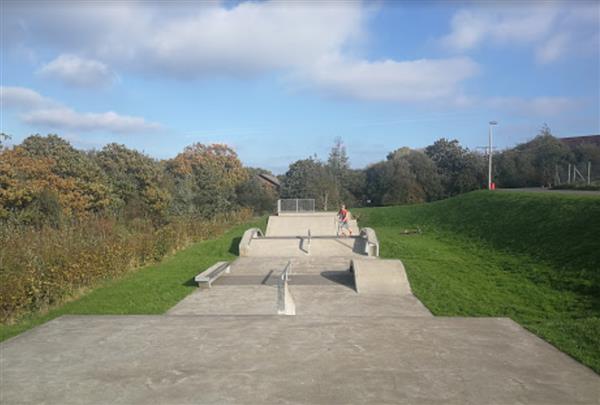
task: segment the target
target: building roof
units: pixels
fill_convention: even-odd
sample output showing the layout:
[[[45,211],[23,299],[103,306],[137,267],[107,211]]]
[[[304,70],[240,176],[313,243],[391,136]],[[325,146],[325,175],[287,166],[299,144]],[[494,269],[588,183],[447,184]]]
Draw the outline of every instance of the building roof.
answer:
[[[587,143],[594,144],[600,146],[600,135],[585,135],[587,136],[583,136],[567,137],[559,138],[561,141],[571,146]]]
[[[269,183],[278,188],[280,187],[280,182],[278,178],[272,175],[265,173],[261,173],[257,176],[263,180]]]

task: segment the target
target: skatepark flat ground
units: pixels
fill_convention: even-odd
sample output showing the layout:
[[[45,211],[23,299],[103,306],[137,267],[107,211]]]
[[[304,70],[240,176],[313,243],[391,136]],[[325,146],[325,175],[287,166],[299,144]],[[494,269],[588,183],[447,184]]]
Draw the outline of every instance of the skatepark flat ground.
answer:
[[[32,403],[76,404],[165,404],[232,403],[248,404],[293,403],[343,404],[350,403],[459,404],[596,404],[600,397],[600,377],[508,319],[496,318],[389,317],[383,316],[356,317],[264,316],[210,316],[64,316],[16,337],[2,344],[3,404]]]

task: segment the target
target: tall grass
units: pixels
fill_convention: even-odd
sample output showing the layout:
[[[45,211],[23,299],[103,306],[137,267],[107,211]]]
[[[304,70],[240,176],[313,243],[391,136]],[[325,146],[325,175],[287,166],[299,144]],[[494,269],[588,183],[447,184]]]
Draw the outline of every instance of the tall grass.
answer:
[[[193,242],[213,237],[222,233],[228,226],[249,220],[251,213],[248,209],[216,217],[210,220],[174,218],[166,225],[156,229],[149,221],[140,220],[127,224],[122,223],[113,218],[96,218],[55,228],[51,227],[36,228],[8,225],[0,226],[0,323],[11,323],[23,315],[39,311],[62,301],[79,291],[103,280],[110,279],[133,268],[159,261],[166,255],[187,246]]]

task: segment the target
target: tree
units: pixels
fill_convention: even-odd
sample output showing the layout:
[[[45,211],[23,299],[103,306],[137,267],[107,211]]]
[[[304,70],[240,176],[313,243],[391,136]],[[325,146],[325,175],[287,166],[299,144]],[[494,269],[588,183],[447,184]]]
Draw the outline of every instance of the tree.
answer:
[[[256,214],[264,214],[273,212],[275,206],[278,198],[278,193],[273,187],[266,185],[264,181],[260,180],[259,175],[265,173],[271,175],[273,174],[263,169],[255,168],[247,168],[247,180],[241,183],[236,189],[237,201],[240,206],[251,208]]]
[[[205,217],[209,217],[219,213],[226,212],[234,207],[236,200],[235,189],[247,179],[247,174],[235,152],[226,145],[220,144],[206,145],[198,143],[185,148],[183,152],[167,163],[167,172],[173,177],[173,197],[172,212],[179,215],[186,214],[198,214]]]
[[[497,160],[498,183],[505,187],[547,186],[553,184],[557,166],[563,166],[573,161],[573,155],[567,146],[552,135],[549,127],[544,124],[537,136],[533,140],[518,145],[514,148],[503,152]]]
[[[425,197],[425,201],[433,201],[442,197],[444,192],[442,182],[442,178],[438,172],[435,164],[431,158],[421,151],[412,150],[403,157],[409,164],[412,172],[415,176],[417,182],[423,190]]]
[[[66,217],[83,217],[94,213],[103,212],[112,205],[110,185],[101,169],[84,153],[76,150],[66,141],[55,135],[44,137],[36,135],[26,138],[21,145],[1,151],[0,168],[0,210],[3,216],[16,215],[28,209],[35,209],[37,198],[42,198],[46,201],[52,198],[56,198]]]
[[[11,136],[7,134],[3,133],[0,133],[0,150],[2,150],[4,148],[3,143],[4,141],[12,139],[11,138]]]
[[[168,208],[171,200],[171,196],[166,186],[166,180],[160,163],[144,154],[115,143],[107,144],[100,152],[93,156],[98,165],[102,168],[111,183],[114,196],[118,206],[127,218],[149,217],[155,222],[165,222]]]
[[[575,162],[580,168],[583,167],[587,169],[587,165],[589,161],[591,164],[591,177],[596,178],[600,177],[600,145],[589,143],[584,143],[576,145],[572,149],[572,151],[574,156]]]
[[[468,149],[462,147],[457,140],[450,141],[443,137],[425,149],[425,153],[433,160],[441,176],[445,195],[455,195],[480,188],[485,181],[485,168],[483,157],[470,152]]]
[[[330,172],[335,182],[338,196],[338,201],[332,201],[334,205],[339,205],[343,203],[349,206],[355,206],[361,204],[364,194],[364,173],[360,175],[360,171],[354,171],[350,169],[349,159],[347,155],[346,148],[341,137],[334,138],[334,144],[331,148],[326,167]]]
[[[402,204],[429,201],[439,198],[441,194],[441,179],[434,164],[431,159],[421,152],[412,150],[408,148],[400,148],[388,154],[387,160],[370,166],[366,170],[368,197],[376,205]]]
[[[567,146],[552,135],[549,127],[545,123],[539,133],[527,146],[532,150],[533,158],[533,165],[537,172],[537,177],[538,185],[550,186],[553,182],[556,165],[563,164],[569,161],[571,157],[570,151]]]
[[[347,155],[345,146],[341,137],[336,137],[334,140],[334,144],[331,149],[327,163],[327,167],[331,170],[332,174],[341,182],[343,178],[349,170],[349,159]]]
[[[291,164],[284,177],[281,189],[282,198],[314,198],[316,206],[326,210],[340,203],[339,190],[335,178],[328,168],[315,158],[308,158],[310,159],[299,160]]]

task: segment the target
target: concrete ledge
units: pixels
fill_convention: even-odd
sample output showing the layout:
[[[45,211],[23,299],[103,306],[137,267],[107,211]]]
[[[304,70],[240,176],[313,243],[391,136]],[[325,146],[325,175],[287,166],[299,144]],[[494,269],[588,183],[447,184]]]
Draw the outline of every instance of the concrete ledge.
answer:
[[[210,288],[212,283],[217,279],[224,273],[230,273],[230,264],[227,262],[220,261],[222,262],[218,262],[203,272],[197,275],[194,279],[198,286],[202,286],[206,285]]]
[[[371,256],[378,257],[379,255],[379,243],[375,231],[371,228],[366,227],[361,229],[360,235],[363,239],[365,244],[364,251],[367,256]]]
[[[352,259],[352,267],[354,275],[356,291],[361,294],[409,295],[413,294],[403,265],[400,260],[372,260]]]
[[[262,231],[258,228],[250,228],[244,232],[244,233],[239,245],[239,256],[248,256],[249,254],[251,243],[254,238],[263,236]]]

